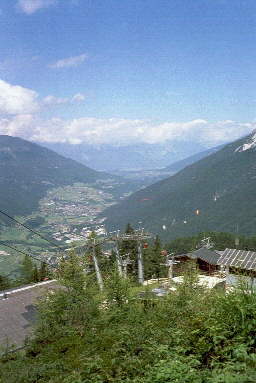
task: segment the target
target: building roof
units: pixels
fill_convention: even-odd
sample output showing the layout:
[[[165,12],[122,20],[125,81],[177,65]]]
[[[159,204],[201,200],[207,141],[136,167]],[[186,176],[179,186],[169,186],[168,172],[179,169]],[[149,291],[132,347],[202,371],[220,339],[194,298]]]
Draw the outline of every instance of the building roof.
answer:
[[[218,264],[218,260],[220,256],[218,253],[213,250],[208,249],[204,247],[201,248],[189,254],[189,257],[193,259],[200,259],[207,263],[212,265],[216,265]]]
[[[23,345],[25,338],[31,334],[33,322],[35,321],[36,315],[36,309],[35,305],[38,299],[44,295],[49,290],[58,288],[56,281],[52,280],[51,281],[43,282],[7,291],[7,299],[4,292],[0,294],[0,346],[5,347],[7,346],[13,349]]]
[[[244,250],[230,249],[227,248],[222,255],[221,254],[218,263],[220,265],[229,266],[245,270],[256,270],[256,252],[248,251]]]

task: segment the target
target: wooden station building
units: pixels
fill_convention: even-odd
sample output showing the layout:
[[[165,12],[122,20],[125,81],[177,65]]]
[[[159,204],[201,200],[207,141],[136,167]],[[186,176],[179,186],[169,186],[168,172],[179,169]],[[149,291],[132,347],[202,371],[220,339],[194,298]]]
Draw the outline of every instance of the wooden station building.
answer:
[[[256,287],[256,252],[244,250],[232,249],[227,248],[220,256],[218,260],[218,264],[221,268],[226,270],[227,275],[226,280],[227,285],[234,286],[238,284],[242,280],[247,283],[251,287]]]
[[[185,254],[183,254],[175,256],[175,259],[181,263],[177,265],[176,271],[182,267],[182,263],[193,260],[197,263],[199,270],[204,272],[208,274],[211,274],[215,272],[219,269],[218,262],[220,255],[220,254],[213,250],[209,249],[205,247],[201,247],[193,252]]]

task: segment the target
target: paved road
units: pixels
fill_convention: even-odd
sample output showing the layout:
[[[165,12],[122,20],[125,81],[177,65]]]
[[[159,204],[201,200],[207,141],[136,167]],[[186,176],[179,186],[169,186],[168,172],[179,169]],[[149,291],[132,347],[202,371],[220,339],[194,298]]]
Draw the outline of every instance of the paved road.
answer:
[[[36,309],[35,305],[36,301],[50,289],[54,289],[58,287],[56,280],[51,280],[32,285],[26,286],[16,289],[6,290],[7,298],[5,298],[4,293],[0,293],[0,351],[7,346],[12,349],[23,345],[25,338],[30,335],[33,329],[32,325],[36,317]]]

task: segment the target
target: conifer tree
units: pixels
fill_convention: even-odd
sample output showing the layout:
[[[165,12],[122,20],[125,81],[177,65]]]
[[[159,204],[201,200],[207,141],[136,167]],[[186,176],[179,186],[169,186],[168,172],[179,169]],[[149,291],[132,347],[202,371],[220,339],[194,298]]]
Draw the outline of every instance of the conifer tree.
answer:
[[[164,260],[162,258],[161,253],[162,247],[160,239],[158,235],[157,235],[154,241],[153,246],[148,249],[144,252],[144,261],[145,277],[148,278],[159,278],[164,275],[164,267],[160,265],[162,264]]]
[[[11,283],[8,277],[3,275],[0,275],[0,292],[1,290],[5,290],[9,288],[10,288]]]
[[[40,278],[39,279],[39,274],[38,269],[36,265],[34,265],[33,268],[32,278],[33,282],[39,282]]]
[[[116,264],[116,253],[112,248],[110,255],[108,256],[103,256],[100,260],[100,266],[103,273],[106,274],[110,273],[114,268]]]
[[[39,280],[42,281],[45,279],[48,274],[47,266],[45,262],[42,262],[40,266],[39,273]]]
[[[62,284],[68,288],[70,290],[75,291],[79,291],[84,289],[85,278],[85,274],[83,270],[84,265],[82,259],[76,255],[74,251],[70,251],[68,261],[64,260],[60,263],[60,266],[58,272],[59,279],[60,279]]]
[[[23,283],[29,283],[33,281],[33,263],[31,259],[28,255],[25,255],[25,256],[22,262],[21,269],[21,278]]]

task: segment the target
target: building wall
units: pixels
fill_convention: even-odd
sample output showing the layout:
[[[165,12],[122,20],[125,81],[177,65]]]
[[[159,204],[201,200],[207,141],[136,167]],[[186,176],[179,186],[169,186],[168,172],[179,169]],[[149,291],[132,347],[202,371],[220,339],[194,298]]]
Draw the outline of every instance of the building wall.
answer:
[[[226,280],[226,284],[229,286],[234,286],[232,287],[239,286],[240,284],[244,284],[250,288],[252,288],[250,287],[256,288],[256,278],[248,276],[239,275],[230,273],[230,274],[227,275]]]
[[[199,268],[199,270],[201,270],[210,274],[215,272],[217,270],[217,266],[216,265],[212,265],[200,259],[197,259],[197,263]]]

